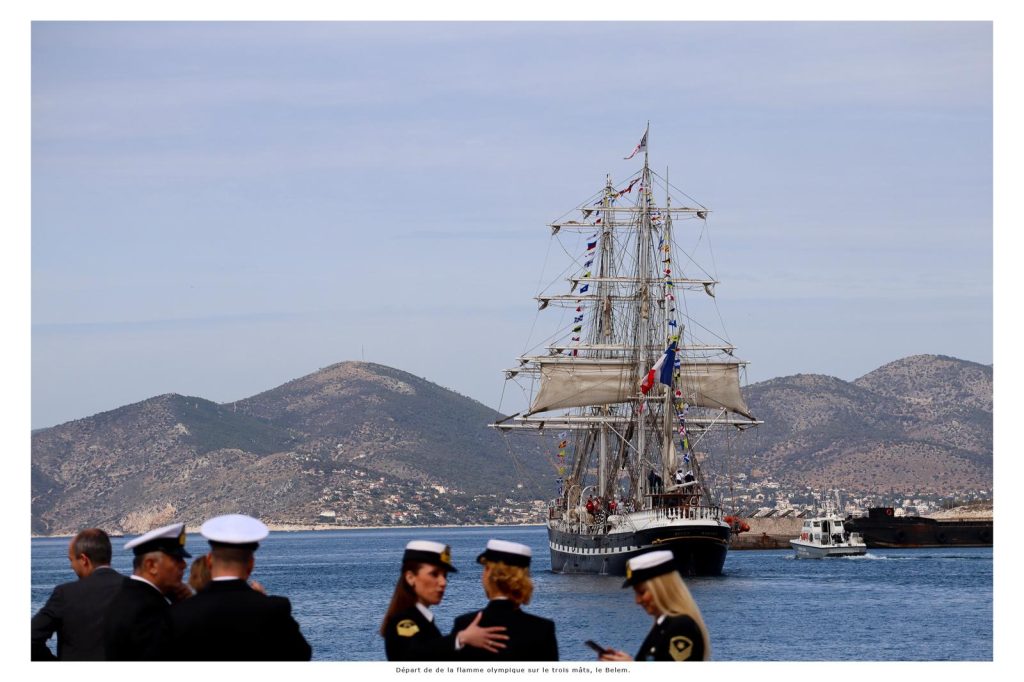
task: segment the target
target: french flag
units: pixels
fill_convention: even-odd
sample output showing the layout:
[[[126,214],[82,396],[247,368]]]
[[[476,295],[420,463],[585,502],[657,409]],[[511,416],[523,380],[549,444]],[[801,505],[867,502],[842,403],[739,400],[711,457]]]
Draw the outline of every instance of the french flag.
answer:
[[[654,365],[648,372],[641,384],[641,391],[645,396],[654,385],[656,375],[658,381],[663,384],[670,386],[672,385],[672,377],[675,365],[676,342],[673,341]]]

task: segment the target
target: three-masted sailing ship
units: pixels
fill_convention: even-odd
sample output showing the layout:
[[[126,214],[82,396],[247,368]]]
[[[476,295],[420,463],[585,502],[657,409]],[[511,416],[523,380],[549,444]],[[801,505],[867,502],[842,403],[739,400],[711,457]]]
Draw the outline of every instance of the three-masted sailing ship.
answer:
[[[744,364],[727,338],[693,317],[695,296],[714,301],[717,280],[697,264],[689,244],[705,244],[709,209],[686,196],[648,166],[647,131],[628,159],[643,151],[643,167],[617,186],[608,176],[602,190],[548,226],[571,262],[554,284],[538,295],[539,316],[556,311],[555,332],[506,371],[506,381],[515,382],[529,399],[529,408],[493,424],[501,430],[534,430],[551,437],[557,478],[557,497],[550,505],[547,524],[553,572],[623,575],[628,558],[652,549],[672,549],[681,572],[692,576],[721,574],[735,520],[725,515],[709,479],[716,433],[736,433],[758,424],[743,400],[740,378]]]

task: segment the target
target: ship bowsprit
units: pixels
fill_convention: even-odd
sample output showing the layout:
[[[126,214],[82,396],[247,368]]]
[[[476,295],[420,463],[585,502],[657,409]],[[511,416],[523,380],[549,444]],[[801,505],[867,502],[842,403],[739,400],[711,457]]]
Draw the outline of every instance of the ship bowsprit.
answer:
[[[630,558],[649,551],[669,549],[675,556],[678,569],[683,576],[710,576],[721,575],[727,554],[731,531],[726,524],[694,524],[661,527],[624,533],[613,533],[602,535],[587,535],[562,531],[550,526],[548,530],[552,572],[568,574],[590,574],[624,576],[626,563]]]

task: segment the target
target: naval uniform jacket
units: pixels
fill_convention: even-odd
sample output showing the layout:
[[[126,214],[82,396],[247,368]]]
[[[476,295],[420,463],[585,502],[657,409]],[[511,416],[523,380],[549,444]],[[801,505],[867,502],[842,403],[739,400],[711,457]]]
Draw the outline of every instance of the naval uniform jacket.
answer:
[[[31,620],[32,641],[31,656],[32,661],[51,660],[104,660],[103,619],[109,605],[121,587],[125,577],[108,566],[98,566],[88,577],[56,586],[46,603]],[[57,636],[56,658],[45,643],[55,632]]]
[[[639,651],[635,657],[636,661],[702,661],[705,657],[705,651],[703,633],[700,625],[689,616],[681,615],[679,616],[665,616],[657,621],[641,645]]]
[[[128,578],[123,581],[121,589],[114,597],[104,617],[104,640],[107,660],[124,661],[168,660],[167,649],[170,625],[170,603],[155,586],[140,580]]]
[[[504,626],[509,639],[504,641],[507,647],[494,654],[482,648],[466,647],[461,651],[460,659],[465,660],[549,661],[558,661],[558,651],[554,622],[550,620],[524,612],[517,604],[507,599],[496,599],[490,601],[482,611],[479,627]],[[470,612],[462,615],[455,619],[453,632],[461,631],[471,623],[478,612]]]
[[[385,648],[386,656],[389,661],[427,661],[452,660],[456,659],[455,640],[455,632],[446,636],[441,633],[434,622],[425,615],[418,606],[414,605],[392,616],[385,627]]]
[[[265,595],[251,588],[246,581],[239,578],[227,580],[214,580],[194,596],[178,602],[170,610],[172,637],[172,656],[178,660],[203,661],[307,661],[311,659],[312,649],[302,634],[299,625],[292,616],[290,601],[285,597]]]

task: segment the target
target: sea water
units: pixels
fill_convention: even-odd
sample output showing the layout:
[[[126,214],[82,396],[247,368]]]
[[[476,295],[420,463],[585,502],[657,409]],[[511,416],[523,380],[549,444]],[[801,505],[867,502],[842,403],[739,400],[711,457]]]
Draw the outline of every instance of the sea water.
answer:
[[[871,549],[865,557],[797,561],[790,550],[730,551],[723,576],[688,579],[687,583],[700,608],[710,634],[714,661],[987,661],[993,658],[993,553],[991,548],[953,548],[945,549]],[[481,608],[486,602],[480,581],[481,567],[474,561],[490,537],[528,544],[533,550],[534,597],[525,610],[554,620],[562,660],[591,661],[596,657],[583,643],[587,639],[634,654],[651,626],[651,618],[633,601],[633,590],[621,588],[622,577],[551,574],[544,527],[488,527],[274,532],[259,547],[253,576],[271,593],[289,597],[302,631],[313,648],[314,661],[384,661],[384,646],[378,629],[396,583],[403,547],[411,539],[430,539],[450,544],[457,573],[451,574],[443,602],[433,609],[440,629],[448,633],[455,616]],[[33,538],[31,605],[33,614],[44,604],[54,585],[75,579],[67,560],[68,538]],[[127,538],[114,538],[114,569],[130,574],[131,557],[122,547]],[[190,534],[186,547],[196,557],[209,549],[202,537]]]

